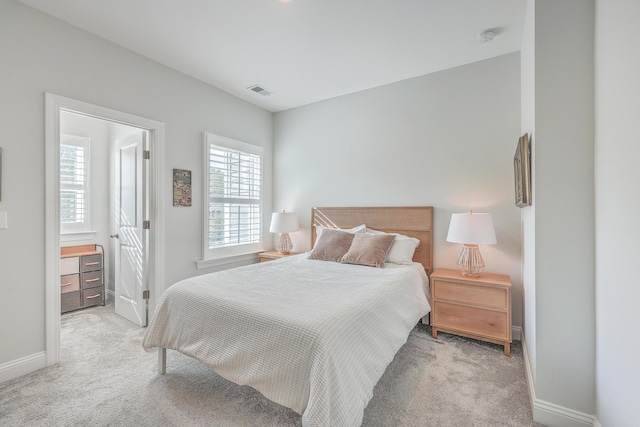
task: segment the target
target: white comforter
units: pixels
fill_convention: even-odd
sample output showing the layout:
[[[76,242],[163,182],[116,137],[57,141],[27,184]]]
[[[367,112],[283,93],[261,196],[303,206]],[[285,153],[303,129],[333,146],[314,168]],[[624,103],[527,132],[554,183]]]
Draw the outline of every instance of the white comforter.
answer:
[[[177,350],[206,364],[223,377],[238,384],[249,385],[271,400],[302,414],[302,426],[360,426],[364,410],[372,396],[374,387],[416,323],[431,310],[426,297],[427,278],[420,263],[406,266],[389,264],[383,269],[308,259],[306,253],[277,260],[214,273],[188,279],[175,284],[164,293],[143,339],[143,348],[162,347]]]

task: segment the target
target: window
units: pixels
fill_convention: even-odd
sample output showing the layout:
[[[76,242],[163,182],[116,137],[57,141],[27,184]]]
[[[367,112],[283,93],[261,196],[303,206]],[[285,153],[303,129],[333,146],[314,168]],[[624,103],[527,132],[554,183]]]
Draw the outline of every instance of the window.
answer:
[[[61,134],[60,139],[60,228],[61,234],[89,232],[89,138]]]
[[[262,251],[262,148],[212,134],[205,133],[205,214],[204,259],[220,258]]]

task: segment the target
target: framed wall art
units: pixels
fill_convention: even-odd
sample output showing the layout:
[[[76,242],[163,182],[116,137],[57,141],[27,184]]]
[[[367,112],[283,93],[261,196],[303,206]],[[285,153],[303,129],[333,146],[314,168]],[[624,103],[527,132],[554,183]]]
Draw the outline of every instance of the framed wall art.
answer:
[[[191,174],[191,170],[173,169],[173,206],[192,206]]]
[[[514,158],[515,197],[515,202],[517,207],[524,207],[532,205],[531,182],[531,154],[529,137],[526,132],[521,138],[520,136]]]

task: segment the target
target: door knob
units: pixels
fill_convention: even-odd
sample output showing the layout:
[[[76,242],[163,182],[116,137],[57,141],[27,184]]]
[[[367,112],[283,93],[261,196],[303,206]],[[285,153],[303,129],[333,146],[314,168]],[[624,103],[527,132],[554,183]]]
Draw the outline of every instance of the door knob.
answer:
[[[119,238],[119,234],[117,233],[113,235],[110,235],[111,238],[115,238],[117,239]]]

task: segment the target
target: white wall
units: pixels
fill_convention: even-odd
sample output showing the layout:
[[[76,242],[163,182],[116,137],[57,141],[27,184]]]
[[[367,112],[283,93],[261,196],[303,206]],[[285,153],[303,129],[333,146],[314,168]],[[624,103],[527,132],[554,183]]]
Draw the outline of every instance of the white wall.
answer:
[[[575,423],[590,419],[595,409],[595,276],[594,161],[594,116],[593,37],[594,3],[588,0],[536,0],[530,2],[527,23],[521,54],[533,71],[523,72],[523,130],[532,133],[534,180],[533,208],[523,210],[523,228],[525,255],[525,307],[536,311],[525,315],[526,323],[525,341],[535,369],[533,419],[546,425],[569,425],[565,417],[555,412],[558,407],[566,409]],[[529,258],[529,248],[535,248],[533,263]],[[535,271],[527,270],[534,264]]]
[[[514,202],[513,158],[520,133],[520,61],[518,52],[445,71],[403,81],[275,114],[274,208],[297,211],[302,230],[291,234],[295,250],[310,249],[310,215],[312,206],[434,205],[434,267],[454,268],[461,246],[445,242],[451,213],[472,210],[493,213],[498,245],[481,247],[487,271],[510,275],[513,283],[513,324],[521,326],[522,306],[520,271],[520,211]]]
[[[593,165],[594,161],[593,40],[593,2],[582,0],[538,0],[536,10],[536,85],[535,134],[536,208],[535,212],[537,357],[536,388],[539,398],[589,414],[594,414],[595,282],[594,261],[595,253]],[[557,351],[561,348],[570,348],[571,352]]]
[[[172,168],[192,169],[194,202],[191,208],[175,208],[168,204],[164,208],[167,227],[165,231],[165,287],[184,277],[204,273],[209,270],[196,270],[195,261],[201,259],[202,189],[202,131],[208,131],[264,147],[265,169],[266,230],[270,216],[273,114],[237,98],[39,12],[14,0],[0,0],[0,126],[2,130],[3,168],[1,211],[8,212],[9,229],[0,231],[0,365],[41,352],[45,349],[44,208],[45,199],[44,158],[44,93],[48,92],[164,122],[165,126],[165,183],[171,183]],[[165,200],[172,201],[172,187],[167,184]]]
[[[640,57],[637,52],[640,41],[637,19],[640,15],[640,2],[633,0],[596,0],[596,171],[596,296],[597,342],[596,353],[597,415],[602,427],[624,427],[638,424],[638,405],[640,401],[640,330],[637,326],[640,291],[638,276],[635,270],[640,258],[638,211],[640,213],[640,169],[637,161],[640,156],[637,125],[640,117]]]
[[[523,333],[526,338],[526,347],[527,355],[532,374],[532,380],[535,384],[536,372],[536,324],[535,271],[535,202],[530,206],[522,208],[521,212],[522,224],[521,228],[522,246],[523,317]],[[528,133],[531,145],[531,174],[532,196],[533,201],[537,200],[536,191],[535,144],[531,143],[536,139],[535,131],[535,0],[530,0],[527,4],[523,34],[521,52],[521,134]]]

